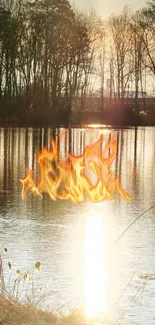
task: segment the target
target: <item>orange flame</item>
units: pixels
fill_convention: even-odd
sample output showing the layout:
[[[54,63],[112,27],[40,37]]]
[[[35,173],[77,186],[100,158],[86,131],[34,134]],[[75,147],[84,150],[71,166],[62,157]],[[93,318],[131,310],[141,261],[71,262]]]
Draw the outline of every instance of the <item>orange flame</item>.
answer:
[[[48,194],[52,200],[62,199],[63,200],[69,200],[72,202],[83,202],[87,197],[94,202],[98,202],[103,200],[112,199],[117,192],[123,199],[131,200],[131,196],[125,192],[120,183],[120,178],[114,175],[110,168],[117,154],[117,143],[113,138],[109,139],[102,152],[101,147],[103,140],[103,135],[92,145],[86,147],[82,155],[76,157],[68,152],[68,159],[64,161],[59,161],[59,151],[56,143],[52,138],[51,143],[52,150],[43,147],[42,152],[38,153],[37,162],[40,168],[40,179],[36,186],[33,177],[33,171],[29,169],[26,177],[20,180],[23,185],[22,194],[22,199],[24,199],[28,191],[42,198],[42,193],[48,193]],[[95,185],[94,183],[95,178]]]

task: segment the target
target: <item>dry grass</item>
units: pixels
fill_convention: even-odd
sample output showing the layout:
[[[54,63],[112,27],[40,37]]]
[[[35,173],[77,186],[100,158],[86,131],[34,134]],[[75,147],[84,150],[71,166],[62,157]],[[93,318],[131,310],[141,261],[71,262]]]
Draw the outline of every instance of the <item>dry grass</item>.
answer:
[[[0,297],[0,325],[42,325],[57,324],[59,319],[53,314],[47,311],[43,311],[32,306],[26,305],[27,304],[22,304],[17,301],[9,299],[10,298]]]
[[[16,271],[17,276],[10,285],[10,289],[6,283],[5,278],[3,270],[3,260],[0,253],[0,325],[63,325],[92,325],[95,323],[92,321],[88,321],[84,315],[79,311],[75,310],[67,316],[62,316],[55,312],[48,310],[43,310],[38,307],[40,302],[44,301],[48,295],[45,294],[37,296],[32,284],[32,290],[28,296],[26,293],[25,299],[21,301],[20,298],[20,292],[21,288],[20,285],[24,282],[25,284],[30,274],[28,271],[23,273],[19,270]],[[37,262],[34,267],[39,271],[40,271],[41,262]],[[12,270],[12,265],[9,260],[7,264],[10,270]],[[102,320],[102,325],[109,324],[107,321],[103,322]],[[33,285],[33,279],[31,276],[30,278]],[[5,253],[7,250],[5,247]]]
[[[49,324],[56,325],[80,325],[85,323],[86,319],[79,313],[75,312],[66,317],[63,317],[56,313],[45,310],[43,310],[38,307],[40,302],[44,301],[49,294],[43,294],[38,296],[34,287],[33,286],[33,278],[29,272],[22,272],[19,270],[16,271],[16,275],[17,275],[11,283],[9,281],[9,287],[6,283],[4,274],[3,269],[3,259],[0,253],[0,325],[45,325]],[[26,283],[29,278],[30,275],[32,287],[30,293],[26,292],[25,298],[22,303],[20,299],[21,284]],[[34,266],[34,269],[40,271],[41,264],[39,260]],[[7,264],[10,271],[12,270],[12,265],[9,260]],[[7,253],[7,247],[3,250]]]
[[[0,254],[0,325],[45,325],[50,324],[54,325],[59,322],[59,318],[55,314],[48,311],[44,311],[38,308],[35,303],[35,296],[25,296],[27,302],[23,303],[19,300],[20,294],[20,285],[27,280],[28,272],[21,273],[18,269],[17,272],[17,276],[11,284],[11,290],[6,285],[3,269],[3,260]],[[40,269],[41,262],[37,262],[35,265],[35,268]],[[8,262],[8,266],[11,271],[12,266],[10,262]],[[34,304],[32,303],[34,298]],[[4,250],[7,252],[7,249]]]
[[[34,306],[26,305],[28,304],[23,304],[15,300],[1,296],[0,297],[0,325],[83,325],[87,323],[88,324],[86,320],[80,313],[76,312],[73,313],[68,316],[64,317],[60,317],[53,313],[49,311],[45,311],[38,308]],[[102,325],[104,325],[103,323],[102,321]]]

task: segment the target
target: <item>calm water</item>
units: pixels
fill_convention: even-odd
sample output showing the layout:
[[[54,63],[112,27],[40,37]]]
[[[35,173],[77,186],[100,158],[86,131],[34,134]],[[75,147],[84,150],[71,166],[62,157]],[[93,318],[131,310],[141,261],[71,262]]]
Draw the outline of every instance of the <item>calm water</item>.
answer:
[[[55,309],[82,308],[90,318],[99,312],[103,312],[119,323],[124,324],[140,324],[144,325],[155,324],[155,281],[151,280],[143,281],[138,277],[144,274],[155,274],[155,208],[148,212],[131,227],[114,247],[113,244],[128,225],[139,215],[155,203],[155,128],[149,128],[127,129],[123,130],[83,129],[76,128],[64,131],[63,129],[35,129],[1,128],[0,133],[0,247],[4,260],[4,270],[6,274],[7,284],[11,283],[17,269],[24,271],[32,270],[35,262],[39,260],[42,264],[41,271],[33,275],[35,284],[44,291],[51,291],[51,295],[47,299],[45,305]],[[118,155],[113,167],[116,174],[120,176],[123,187],[132,195],[132,201],[124,201],[117,196],[114,200],[97,203],[93,203],[87,200],[83,203],[76,204],[65,201],[52,202],[46,194],[42,200],[29,194],[23,202],[21,199],[22,186],[18,178],[25,177],[26,168],[35,170],[38,176],[38,169],[36,161],[36,153],[44,146],[50,148],[50,138],[54,137],[60,148],[61,155],[65,156],[67,150],[77,155],[82,153],[86,145],[91,144],[102,132],[105,136],[105,140],[114,135],[118,143]],[[8,260],[13,264],[10,272],[7,266]],[[8,253],[4,255],[3,251],[4,247],[8,247]]]

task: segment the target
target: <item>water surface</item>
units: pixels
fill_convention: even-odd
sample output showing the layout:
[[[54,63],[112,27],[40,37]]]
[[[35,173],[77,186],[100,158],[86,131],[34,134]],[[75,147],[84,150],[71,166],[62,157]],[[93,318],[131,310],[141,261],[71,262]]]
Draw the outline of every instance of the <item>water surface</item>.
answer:
[[[8,282],[10,277],[14,277],[17,269],[24,271],[32,270],[35,262],[39,260],[42,264],[41,271],[34,274],[38,288],[47,291],[51,291],[51,295],[47,298],[45,305],[55,309],[82,308],[90,318],[100,312],[108,313],[114,320],[126,325],[137,324],[147,325],[155,323],[155,281],[142,281],[138,276],[149,273],[155,274],[155,209],[150,210],[129,229],[116,245],[113,244],[129,224],[141,213],[154,204],[155,182],[155,128],[104,129],[71,128],[65,131],[61,128],[52,129],[36,128],[0,128],[0,248],[3,253],[4,246],[8,248],[8,253],[4,255],[4,269]],[[18,179],[26,175],[26,168],[35,170],[38,178],[39,172],[36,161],[36,153],[44,146],[50,149],[50,138],[54,137],[58,144],[62,156],[66,154],[67,150],[76,155],[80,155],[86,146],[94,141],[102,133],[107,140],[113,135],[118,143],[118,155],[113,165],[116,175],[120,176],[123,187],[132,195],[132,201],[124,201],[117,196],[111,201],[93,203],[88,200],[82,203],[73,203],[66,201],[51,201],[46,194],[42,199],[28,195],[25,201],[21,200],[21,194],[22,186]],[[9,260],[13,266],[11,272],[6,265]],[[60,142],[60,133],[65,135],[64,141]]]

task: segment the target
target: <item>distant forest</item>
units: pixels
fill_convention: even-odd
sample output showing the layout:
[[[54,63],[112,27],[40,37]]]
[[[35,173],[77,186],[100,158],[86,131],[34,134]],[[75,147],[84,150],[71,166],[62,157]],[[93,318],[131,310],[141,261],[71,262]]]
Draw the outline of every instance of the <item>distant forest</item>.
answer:
[[[73,106],[76,110],[76,104],[84,98],[98,95],[101,99],[101,109],[104,109],[104,97],[123,98],[127,93],[134,92],[135,108],[137,104],[139,93],[145,94],[151,79],[155,83],[155,0],[150,1],[142,10],[134,12],[128,8],[124,8],[120,14],[113,14],[106,21],[92,11],[88,12],[81,12],[72,6],[68,0],[37,0],[33,1],[19,0],[0,0],[0,116],[25,116],[29,114],[40,114],[47,111],[56,109],[69,111]]]

